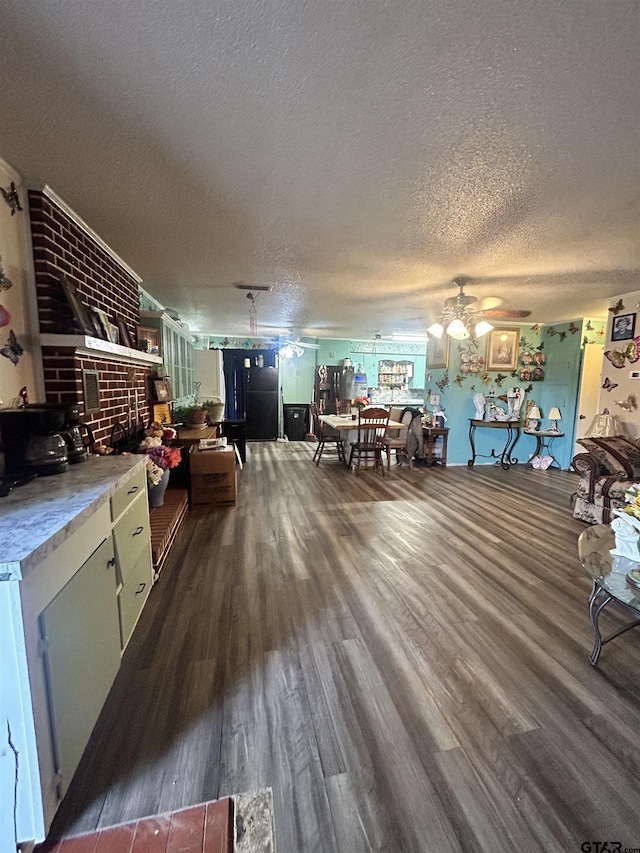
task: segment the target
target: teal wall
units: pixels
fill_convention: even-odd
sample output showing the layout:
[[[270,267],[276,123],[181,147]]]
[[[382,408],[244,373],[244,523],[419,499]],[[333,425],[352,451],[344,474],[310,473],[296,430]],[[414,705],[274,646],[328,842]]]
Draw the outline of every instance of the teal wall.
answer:
[[[471,455],[469,439],[469,419],[474,417],[473,395],[479,391],[486,394],[493,384],[497,395],[505,394],[510,387],[519,386],[527,390],[521,412],[523,417],[527,400],[534,400],[543,415],[542,428],[549,428],[548,412],[553,405],[559,406],[562,416],[559,426],[566,435],[553,441],[553,453],[562,468],[568,468],[573,455],[574,433],[583,348],[590,343],[602,343],[602,320],[585,320],[551,326],[523,325],[519,328],[518,366],[516,371],[465,373],[461,370],[463,353],[469,350],[468,342],[449,341],[448,368],[426,371],[425,345],[382,341],[354,341],[342,339],[317,339],[318,349],[306,349],[300,358],[280,359],[280,377],[283,403],[307,403],[312,401],[316,364],[338,364],[349,357],[356,368],[362,362],[370,385],[377,386],[378,362],[385,359],[414,361],[415,367],[411,388],[424,390],[427,401],[430,392],[439,392],[449,429],[448,464],[466,464]],[[518,374],[522,366],[521,353],[525,350],[544,352],[544,381],[521,381]],[[272,339],[258,338],[229,339],[219,336],[208,338],[211,347],[250,349],[276,346]],[[489,455],[493,448],[498,455],[504,443],[502,432],[478,429],[475,436],[477,454]],[[522,462],[526,462],[536,449],[536,439],[522,433],[513,453]],[[487,340],[486,336],[474,352],[482,358],[486,357]],[[492,464],[490,459],[478,458],[475,464]]]
[[[573,454],[574,430],[583,348],[585,344],[599,342],[596,327],[603,326],[599,320],[588,324],[594,331],[585,331],[588,320],[542,327],[523,325],[519,328],[518,366],[516,370],[481,372],[477,374],[461,373],[462,353],[468,348],[464,342],[449,341],[449,366],[445,369],[434,370],[427,374],[426,392],[439,392],[449,428],[448,464],[466,464],[471,455],[469,436],[469,420],[476,415],[472,397],[479,392],[487,394],[490,386],[494,384],[496,395],[505,394],[510,387],[522,387],[526,391],[521,412],[523,418],[527,400],[534,400],[544,416],[540,425],[543,430],[551,426],[547,416],[552,405],[558,406],[563,417],[559,427],[565,436],[554,440],[552,451],[561,468],[568,468]],[[544,381],[520,381],[519,372],[522,366],[521,353],[526,350],[539,350],[545,354]],[[502,431],[477,429],[475,435],[476,454],[490,455],[492,448],[498,456],[504,445],[505,435]],[[513,452],[520,462],[526,462],[535,451],[537,439],[522,432]],[[487,338],[480,339],[477,354],[486,358]],[[476,464],[492,464],[490,459],[478,458]],[[498,401],[506,409],[506,403]]]

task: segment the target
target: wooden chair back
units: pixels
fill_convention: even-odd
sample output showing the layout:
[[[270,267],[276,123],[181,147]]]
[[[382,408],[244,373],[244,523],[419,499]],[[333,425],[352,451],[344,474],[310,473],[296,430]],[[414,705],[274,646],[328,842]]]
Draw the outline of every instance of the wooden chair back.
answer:
[[[389,412],[383,408],[371,407],[359,410],[357,444],[363,449],[372,449],[380,444],[385,435],[389,418]]]

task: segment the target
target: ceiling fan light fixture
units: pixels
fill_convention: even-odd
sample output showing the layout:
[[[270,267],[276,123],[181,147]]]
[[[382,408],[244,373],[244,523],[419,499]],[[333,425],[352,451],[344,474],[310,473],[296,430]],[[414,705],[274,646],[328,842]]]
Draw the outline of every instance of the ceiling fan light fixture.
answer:
[[[480,337],[484,335],[493,330],[494,327],[488,322],[485,320],[481,320],[476,324],[475,331],[476,337]]]
[[[436,329],[444,330],[451,337],[455,340],[465,340],[470,338],[474,340],[492,330],[493,326],[484,320],[482,312],[475,304],[479,302],[476,297],[464,293],[465,278],[454,279],[454,284],[460,288],[459,293],[454,297],[450,297],[445,300],[441,324],[435,324],[427,330],[432,334],[441,337],[442,331],[437,335]]]
[[[460,318],[454,318],[446,328],[446,333],[455,340],[464,340],[470,337],[469,323],[465,324]]]
[[[439,339],[441,339],[444,332],[444,327],[439,323],[433,323],[427,330],[428,334]]]

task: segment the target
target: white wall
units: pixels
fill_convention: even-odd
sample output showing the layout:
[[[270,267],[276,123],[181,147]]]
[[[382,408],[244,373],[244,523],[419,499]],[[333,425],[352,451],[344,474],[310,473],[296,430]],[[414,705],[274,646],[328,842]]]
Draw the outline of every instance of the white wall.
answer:
[[[0,347],[4,347],[8,341],[10,329],[14,331],[24,352],[16,366],[7,358],[0,356],[0,399],[4,407],[11,406],[22,387],[27,386],[31,403],[44,400],[37,318],[32,253],[31,249],[27,193],[18,174],[0,158],[0,185],[8,191],[11,181],[15,183],[23,210],[12,216],[9,206],[0,197],[0,254],[4,275],[13,283],[11,289],[0,291],[0,304],[12,315],[8,325],[0,327]]]
[[[631,395],[635,396],[638,406],[640,406],[640,379],[632,379],[630,375],[632,371],[640,373],[640,358],[634,364],[625,356],[623,368],[617,368],[604,354],[601,373],[598,411],[602,413],[606,407],[612,415],[618,415],[628,437],[635,439],[640,437],[640,407],[627,412],[616,403],[625,400]],[[640,290],[612,298],[610,305],[615,307],[620,299],[623,306],[616,315],[610,311],[608,317],[604,352],[625,351],[630,340],[612,342],[611,337],[614,317],[629,314],[635,315],[635,336],[640,338]],[[604,386],[607,379],[618,386],[609,391]]]

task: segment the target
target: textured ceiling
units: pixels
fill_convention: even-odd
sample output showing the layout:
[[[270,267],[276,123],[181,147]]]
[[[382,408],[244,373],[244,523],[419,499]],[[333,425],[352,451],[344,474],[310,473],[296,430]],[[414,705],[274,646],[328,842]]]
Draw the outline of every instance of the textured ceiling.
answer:
[[[503,299],[503,308],[530,309],[532,323],[604,314],[609,296],[640,289],[639,191],[640,181],[640,13],[638,0],[533,0],[525,5],[508,0],[59,0],[0,0],[0,155],[31,182],[46,182],[143,278],[145,288],[198,332],[246,335],[249,329],[249,302],[233,281],[274,286],[256,301],[261,333],[291,329],[326,337],[371,337],[373,332],[422,331],[437,315],[456,275],[470,275],[469,294]]]

